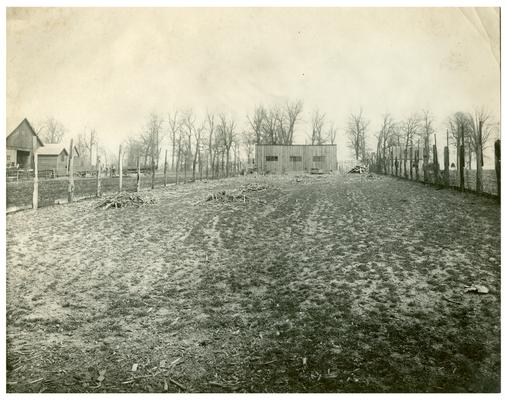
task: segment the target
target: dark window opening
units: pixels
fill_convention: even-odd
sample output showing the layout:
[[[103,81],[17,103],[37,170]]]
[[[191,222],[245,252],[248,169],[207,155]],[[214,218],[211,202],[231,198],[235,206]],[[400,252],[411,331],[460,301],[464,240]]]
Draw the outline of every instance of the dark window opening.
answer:
[[[325,156],[313,156],[313,162],[321,162],[325,161]]]
[[[290,161],[293,162],[301,162],[302,160],[302,156],[290,156]]]
[[[266,161],[278,161],[278,156],[266,156]]]

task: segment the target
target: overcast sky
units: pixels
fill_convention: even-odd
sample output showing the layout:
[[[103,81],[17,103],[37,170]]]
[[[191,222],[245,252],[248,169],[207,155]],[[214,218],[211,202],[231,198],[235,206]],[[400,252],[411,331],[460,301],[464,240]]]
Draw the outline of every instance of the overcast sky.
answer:
[[[351,158],[346,143],[345,132],[348,116],[362,107],[370,122],[371,148],[383,114],[389,112],[398,120],[427,108],[433,113],[440,137],[444,138],[446,118],[456,111],[472,111],[478,107],[486,107],[498,122],[500,114],[499,9],[454,9],[450,8],[418,9],[325,8],[263,9],[195,9],[84,9],[73,9],[7,9],[7,133],[25,117],[36,124],[47,116],[53,116],[64,124],[68,131],[67,139],[78,134],[86,127],[95,127],[102,143],[112,149],[128,137],[141,131],[150,111],[166,115],[171,111],[192,108],[201,113],[208,110],[233,114],[242,127],[246,127],[246,116],[257,105],[283,104],[287,100],[302,100],[304,104],[303,120],[296,128],[296,142],[304,143],[310,129],[311,113],[318,107],[338,128],[338,153],[340,158]]]

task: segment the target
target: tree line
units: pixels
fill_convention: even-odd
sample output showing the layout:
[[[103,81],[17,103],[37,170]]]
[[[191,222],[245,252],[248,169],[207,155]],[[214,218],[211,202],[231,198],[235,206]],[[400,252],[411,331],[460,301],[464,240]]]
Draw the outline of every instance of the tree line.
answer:
[[[254,157],[255,144],[280,145],[293,145],[297,127],[303,120],[303,102],[298,100],[270,106],[257,106],[246,117],[246,129],[241,129],[239,123],[229,114],[208,112],[201,116],[191,110],[169,112],[165,115],[152,113],[146,119],[141,131],[127,139],[122,154],[124,165],[131,169],[139,165],[144,169],[158,170],[163,159],[164,166],[179,174],[189,175],[194,179],[198,177],[226,177],[237,173],[245,167],[242,153],[250,162]],[[344,131],[348,147],[359,162],[370,163],[373,156],[379,170],[386,171],[391,148],[402,148],[405,156],[401,167],[407,175],[407,151],[422,148],[425,155],[430,154],[430,142],[435,133],[435,119],[427,109],[411,115],[406,119],[396,121],[390,113],[383,114],[380,126],[372,138],[376,139],[376,148],[372,153],[367,147],[370,123],[361,107],[359,112],[350,114]],[[490,137],[498,129],[498,125],[484,109],[473,113],[457,112],[447,119],[447,142],[458,149],[462,143],[465,148],[465,156],[468,169],[472,168],[472,159],[482,158],[482,153]],[[120,154],[111,152],[99,146],[98,132],[93,128],[85,128],[74,141],[81,157],[86,159],[93,165],[93,154],[100,156],[101,162],[107,166],[116,165]],[[306,141],[312,145],[335,144],[338,130],[335,124],[321,111],[317,109],[312,112]],[[66,131],[65,127],[54,118],[49,117],[39,124],[37,132],[44,143],[62,143]],[[170,148],[169,157],[162,153],[163,148]],[[460,164],[456,158],[456,168]]]

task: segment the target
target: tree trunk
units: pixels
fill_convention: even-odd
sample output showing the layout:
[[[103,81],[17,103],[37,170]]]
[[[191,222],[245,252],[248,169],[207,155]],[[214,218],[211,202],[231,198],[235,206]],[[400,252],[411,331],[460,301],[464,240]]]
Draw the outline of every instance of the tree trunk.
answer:
[[[198,153],[198,145],[197,143],[196,148],[193,158],[192,173],[192,178],[195,182],[196,173],[196,169]]]
[[[416,181],[419,181],[420,179],[419,172],[419,168],[420,158],[419,160],[420,155],[420,151],[419,144],[415,152],[415,162],[414,160],[415,166],[415,175]]]
[[[464,128],[462,125],[461,130],[461,135],[460,156],[460,163],[459,161],[460,167],[460,190],[464,191],[465,187],[464,180],[465,150],[464,141]]]
[[[70,143],[69,158],[69,167],[68,188],[68,203],[72,203],[74,199],[74,184],[73,171],[74,173],[73,166],[73,140],[72,138]]]
[[[410,165],[409,172],[410,180],[413,180],[413,147],[411,144],[410,149],[410,160],[409,158]]]
[[[228,179],[229,175],[230,165],[229,166],[230,160],[230,148],[227,148],[226,155],[226,176]]]
[[[178,185],[179,181],[179,175],[180,153],[180,143],[178,143],[178,148],[176,164],[176,185]]]
[[[447,145],[444,149],[444,186],[448,187],[450,183],[449,163],[449,149]]]
[[[167,148],[165,151],[164,172],[164,187],[168,186],[167,185]]]
[[[153,156],[152,158],[151,168],[152,172],[151,187],[151,189],[154,189],[155,183],[155,160]]]
[[[498,140],[496,140],[494,145],[495,157],[495,169],[497,181],[497,191],[498,197],[500,200],[501,196],[501,167],[500,169],[501,163],[501,143],[499,138]]]
[[[120,144],[119,149],[119,157],[118,162],[119,180],[119,190],[121,193],[122,189],[122,180],[123,176],[122,165],[122,147]]]
[[[428,173],[429,155],[429,139],[427,135],[425,138],[424,144],[423,155],[423,178],[425,183],[427,183],[429,179]]]
[[[96,188],[96,196],[99,197],[101,196],[101,169],[100,158],[97,153],[96,165],[97,169]]]
[[[434,144],[433,147],[433,157],[434,177],[434,183],[436,184],[440,184],[440,172],[438,159],[437,148],[436,144]]]
[[[408,143],[407,143],[404,148],[403,151],[403,161],[404,177],[407,178],[408,178],[407,166],[406,163],[407,159],[407,155]]]
[[[188,158],[188,154],[185,154],[184,161],[184,182],[186,185],[187,181],[187,168]]]
[[[140,175],[141,177],[140,168],[141,161],[140,158],[140,154],[138,154],[137,161],[137,171],[136,188],[136,192],[139,192],[140,190]]]
[[[476,151],[476,191],[478,192],[482,192],[483,190],[482,173],[482,165],[483,161],[482,154],[482,121],[480,121],[479,124],[479,128],[477,144]]]
[[[38,155],[35,151],[35,146],[33,146],[33,150],[32,153],[34,156],[34,177],[33,184],[32,203],[32,207],[35,211],[38,207]]]
[[[175,149],[175,133],[173,133],[172,147],[171,162],[171,171],[174,171],[174,167]]]

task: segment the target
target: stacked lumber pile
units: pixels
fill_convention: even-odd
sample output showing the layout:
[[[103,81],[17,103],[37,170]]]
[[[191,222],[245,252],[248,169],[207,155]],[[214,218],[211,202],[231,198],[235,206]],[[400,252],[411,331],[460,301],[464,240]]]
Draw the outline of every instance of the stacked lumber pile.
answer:
[[[146,205],[155,203],[154,199],[150,199],[145,196],[144,197],[137,193],[129,193],[122,192],[108,197],[100,201],[96,206],[96,208],[108,209],[111,208],[139,207]]]

